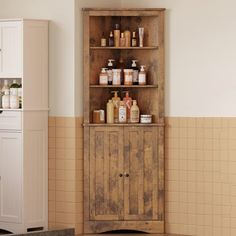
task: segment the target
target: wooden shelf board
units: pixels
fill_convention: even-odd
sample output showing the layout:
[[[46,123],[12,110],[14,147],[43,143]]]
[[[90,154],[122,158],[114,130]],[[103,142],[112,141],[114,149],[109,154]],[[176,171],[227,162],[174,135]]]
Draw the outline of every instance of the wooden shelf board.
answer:
[[[158,49],[158,46],[154,46],[138,47],[103,47],[99,46],[97,47],[90,47],[90,49],[95,50],[105,50],[109,49],[114,50],[149,50]]]
[[[137,123],[139,124],[132,123],[134,124],[130,123],[120,124],[122,123],[110,124],[105,123],[101,124],[89,123],[84,123],[83,126],[88,127],[86,126],[91,127],[108,127],[112,126],[121,127],[154,127],[152,126],[162,127],[166,125],[163,123],[157,123],[145,124]]]
[[[158,88],[158,85],[90,85],[90,88]]]

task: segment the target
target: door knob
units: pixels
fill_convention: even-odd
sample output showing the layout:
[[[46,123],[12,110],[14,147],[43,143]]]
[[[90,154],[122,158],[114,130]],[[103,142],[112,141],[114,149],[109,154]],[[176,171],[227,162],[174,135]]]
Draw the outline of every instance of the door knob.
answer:
[[[125,177],[129,177],[129,174],[125,172],[124,175]]]
[[[120,172],[119,177],[123,177],[123,174],[121,173]]]

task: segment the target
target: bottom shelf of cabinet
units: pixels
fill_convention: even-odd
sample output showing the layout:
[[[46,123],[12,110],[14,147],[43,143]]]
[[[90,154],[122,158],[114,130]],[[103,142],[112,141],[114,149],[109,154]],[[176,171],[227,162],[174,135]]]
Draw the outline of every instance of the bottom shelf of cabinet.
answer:
[[[117,230],[130,230],[141,231],[147,233],[164,233],[164,221],[112,221],[106,220],[102,221],[98,220],[100,221],[85,221],[84,226],[84,233],[90,234],[93,233],[100,233],[112,231]]]

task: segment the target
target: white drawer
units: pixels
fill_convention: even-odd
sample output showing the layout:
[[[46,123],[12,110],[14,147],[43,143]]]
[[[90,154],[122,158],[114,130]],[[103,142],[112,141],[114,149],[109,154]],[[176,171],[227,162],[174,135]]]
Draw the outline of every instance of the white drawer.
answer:
[[[22,126],[22,113],[17,111],[0,111],[0,130],[21,130]]]

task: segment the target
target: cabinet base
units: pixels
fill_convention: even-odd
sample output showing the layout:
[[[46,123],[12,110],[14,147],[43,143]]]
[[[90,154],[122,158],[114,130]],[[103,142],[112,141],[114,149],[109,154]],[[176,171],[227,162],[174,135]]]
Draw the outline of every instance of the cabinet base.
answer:
[[[97,233],[101,233],[116,230],[135,230],[144,232],[149,233],[164,233],[164,221],[88,221],[84,223],[84,233],[86,234]]]

